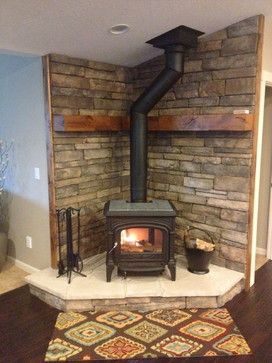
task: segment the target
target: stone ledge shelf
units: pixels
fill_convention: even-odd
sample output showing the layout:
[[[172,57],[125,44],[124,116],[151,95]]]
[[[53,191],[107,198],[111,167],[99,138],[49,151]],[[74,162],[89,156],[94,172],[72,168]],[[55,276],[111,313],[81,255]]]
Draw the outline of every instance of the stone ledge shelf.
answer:
[[[162,116],[153,116],[149,117],[149,131],[249,131],[253,130],[254,114],[224,114],[222,115],[206,115]],[[128,131],[130,122],[128,117],[114,116],[93,116],[71,115],[53,115],[53,123],[54,131],[59,132],[86,132],[109,131]]]
[[[128,276],[126,280],[116,275],[116,268],[113,274],[112,282],[107,283],[105,279],[105,255],[99,255],[88,260],[83,271],[87,274],[86,278],[73,274],[71,285],[68,284],[66,275],[56,279],[57,271],[50,268],[35,273],[25,278],[30,287],[30,292],[48,304],[63,311],[120,310],[142,309],[146,310],[174,308],[214,308],[222,306],[243,290],[244,286],[244,274],[214,265],[210,265],[210,273],[203,275],[196,275],[188,272],[178,257],[177,262],[177,281],[170,281],[167,270],[162,276]]]

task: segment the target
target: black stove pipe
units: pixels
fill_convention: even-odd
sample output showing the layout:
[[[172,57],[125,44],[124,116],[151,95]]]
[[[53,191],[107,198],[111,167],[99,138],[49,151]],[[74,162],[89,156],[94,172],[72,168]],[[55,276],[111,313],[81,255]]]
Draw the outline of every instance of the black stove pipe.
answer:
[[[131,202],[146,202],[147,194],[146,182],[147,178],[147,114],[178,80],[182,76],[184,63],[184,47],[180,45],[175,45],[165,49],[166,64],[163,70],[152,83],[136,101],[131,108],[131,120],[130,143],[131,149],[130,154],[131,174]]]
[[[197,37],[203,34],[202,32],[185,26],[180,26],[146,42],[155,47],[165,49],[165,67],[163,70],[152,83],[134,103],[131,108],[130,149],[131,202],[146,202],[147,196],[147,189],[146,185],[147,179],[147,114],[156,104],[171,88],[179,79],[183,73],[185,48],[192,48],[197,46]]]

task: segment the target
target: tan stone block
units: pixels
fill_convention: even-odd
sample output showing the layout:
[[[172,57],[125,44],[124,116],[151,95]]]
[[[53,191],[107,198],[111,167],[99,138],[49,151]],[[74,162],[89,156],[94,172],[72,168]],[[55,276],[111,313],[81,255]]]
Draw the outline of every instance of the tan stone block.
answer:
[[[203,164],[202,169],[203,172],[214,175],[219,176],[228,176],[245,177],[243,178],[249,177],[250,173],[250,168],[247,166],[224,165],[222,164],[218,165],[208,164]]]
[[[237,95],[235,96],[224,96],[220,98],[220,105],[225,106],[246,106],[250,105],[250,106],[254,105],[254,96],[252,95]]]
[[[46,303],[47,304],[51,306],[60,310],[65,310],[66,307],[65,300],[52,294],[51,294],[48,292],[40,289],[35,286],[31,285],[29,285],[30,289],[30,293]]]
[[[196,147],[204,146],[204,139],[187,137],[173,137],[171,140],[171,144],[174,146],[198,146]]]
[[[84,152],[84,159],[88,160],[93,159],[97,159],[111,157],[112,155],[112,150],[110,149],[85,149]]]
[[[247,233],[239,232],[236,229],[235,231],[231,230],[223,230],[221,234],[222,238],[233,242],[237,242],[242,244],[246,244],[248,240],[247,235]]]
[[[82,66],[88,66],[89,62],[88,60],[79,58],[75,58],[64,55],[57,54],[53,53],[54,54],[50,54],[50,60],[53,62],[57,62],[61,63],[77,65]]]
[[[254,77],[256,74],[256,67],[244,67],[242,68],[225,69],[221,70],[212,72],[213,78],[214,79],[222,79],[235,78]]]
[[[248,18],[241,21],[237,23],[231,25],[227,28],[227,32],[229,37],[234,37],[241,36],[247,34],[258,33],[258,28],[259,16],[255,16]]]
[[[73,65],[61,63],[51,62],[50,65],[50,69],[51,73],[56,73],[72,75],[80,76],[84,76],[85,72],[85,71],[84,67],[80,66]]]
[[[89,86],[88,88],[95,90],[100,90],[104,91],[125,93],[131,91],[131,86],[125,83],[108,81],[107,80],[91,79],[85,79],[89,82]]]
[[[219,164],[221,163],[221,159],[220,157],[204,156],[195,156],[193,160],[195,161],[193,162],[200,163],[204,163],[215,164]]]
[[[209,40],[200,38],[200,40],[198,44],[197,51],[200,52],[204,52],[216,50],[220,50],[221,48],[222,41],[220,40]]]
[[[150,188],[156,190],[168,191],[169,189],[169,184],[158,183],[150,182],[148,184],[149,189]]]
[[[235,157],[222,157],[222,164],[233,165],[243,165],[250,166],[251,164],[251,158],[247,159]]]
[[[193,60],[191,61],[185,61],[184,66],[184,73],[195,72],[200,72],[202,69],[202,61],[200,60]]]
[[[233,149],[234,148],[243,148],[247,149],[251,147],[252,145],[252,141],[251,139],[243,138],[227,138],[221,137],[223,138],[206,138],[205,141],[205,146],[212,147],[221,147],[228,148],[228,147]]]
[[[204,71],[207,70],[215,70],[226,69],[237,68],[250,67],[255,66],[257,61],[256,54],[254,53],[248,53],[250,54],[233,55],[233,56],[204,59],[202,65]]]
[[[185,187],[181,185],[170,185],[169,187],[169,191],[172,192],[176,192],[186,194],[195,194],[195,189],[193,188]]]
[[[203,72],[190,73],[184,74],[182,77],[182,84],[189,83],[193,83],[197,82],[202,81],[212,80],[212,74],[211,72],[207,72],[201,71]]]
[[[193,213],[200,214],[209,215],[213,215],[218,217],[220,214],[220,209],[218,208],[213,207],[209,206],[199,205],[193,205],[192,210]]]
[[[90,68],[86,68],[85,72],[85,76],[88,78],[95,79],[100,79],[114,81],[118,81],[118,78],[116,73],[114,72],[116,71],[111,71],[99,70]]]
[[[189,99],[189,106],[197,107],[206,106],[217,106],[219,103],[219,97],[200,97],[198,98],[193,98]]]
[[[213,180],[207,179],[195,178],[189,177],[185,177],[184,180],[184,186],[195,188],[206,189],[212,189],[213,187]]]
[[[195,83],[191,83],[187,84],[188,83],[183,84],[179,84],[174,87],[174,92],[176,96],[177,99],[187,98],[198,97],[199,93],[198,95],[199,83],[197,82],[193,82]]]
[[[215,296],[210,296],[208,297],[187,297],[186,300],[186,307],[187,309],[196,308],[217,308],[218,306],[217,301],[217,297]]]
[[[189,212],[183,212],[182,214],[184,218],[188,219],[189,220],[198,222],[203,223],[205,223],[205,216],[191,213]]]
[[[79,167],[75,167],[73,168],[68,168],[60,169],[56,170],[56,180],[67,179],[73,178],[77,178],[81,176],[81,168]]]
[[[246,258],[246,251],[244,248],[240,248],[233,246],[229,245],[221,244],[220,249],[220,256],[221,256],[229,260],[244,263]]]
[[[226,55],[230,55],[248,53],[252,53],[256,52],[257,48],[258,34],[249,34],[251,35],[247,35],[239,37],[226,39],[223,41],[222,46],[221,55],[226,56]]]
[[[212,81],[206,81],[200,82],[199,95],[202,97],[216,96],[220,96],[225,94],[225,81],[223,80],[216,80]]]
[[[180,164],[180,170],[186,172],[200,172],[201,168],[201,165],[197,163],[186,161],[181,161]]]
[[[208,198],[207,203],[207,205],[214,206],[220,208],[232,209],[240,211],[247,211],[249,207],[248,203],[246,202],[239,201],[235,201],[213,198]]]
[[[116,193],[120,193],[121,191],[120,186],[118,187],[113,188],[100,191],[97,192],[97,197],[99,198],[111,195]]]
[[[233,200],[245,201],[249,201],[249,194],[247,193],[233,192],[229,192],[228,195],[228,199]]]
[[[161,159],[163,160],[157,159],[150,159],[148,162],[150,168],[167,168],[171,170],[179,170],[179,162],[174,160],[167,160]]]
[[[52,113],[55,115],[77,115],[78,113],[78,109],[76,108],[70,108],[66,107],[68,108],[58,107],[52,107]]]
[[[235,222],[228,221],[220,219],[215,216],[207,216],[206,219],[206,223],[209,225],[218,227],[222,228],[236,231],[245,232],[246,228],[246,225],[244,224],[239,224]]]
[[[187,203],[202,204],[206,204],[206,198],[197,195],[187,194],[179,194],[178,199],[179,201]]]
[[[79,109],[79,108],[83,108],[92,109],[93,107],[93,99],[88,97],[67,96],[66,96],[53,96],[52,99],[52,105],[55,107],[63,107],[70,108],[68,107]]]
[[[205,147],[192,147],[188,146],[182,148],[181,150],[183,154],[196,155],[213,155],[213,148]]]
[[[241,192],[247,192],[249,188],[249,179],[247,178],[242,177],[224,176],[217,176],[214,181],[215,189],[228,191]]]
[[[232,79],[226,80],[226,95],[237,94],[251,94],[255,92],[255,78],[251,77],[252,78],[242,78]]]
[[[88,67],[93,69],[109,71],[115,71],[120,68],[124,68],[123,67],[116,65],[108,63],[101,62],[89,60],[88,63]]]
[[[178,185],[182,184],[183,182],[184,177],[182,175],[178,174],[173,174],[173,175],[166,172],[163,170],[161,171],[156,171],[152,172],[150,176],[151,180],[155,182],[159,182],[171,184]]]
[[[224,306],[227,302],[231,300],[242,291],[243,291],[244,287],[244,279],[243,279],[240,281],[226,293],[223,295],[217,297],[218,308]]]
[[[57,187],[56,190],[56,198],[58,199],[75,196],[78,195],[78,185],[66,185],[68,186]]]
[[[66,300],[66,306],[65,311],[71,311],[80,312],[89,311],[93,311],[95,310],[95,306],[93,304],[92,300]]]
[[[58,208],[68,206],[76,206],[78,203],[83,202],[88,202],[91,200],[97,199],[96,198],[96,192],[92,193],[90,193],[79,196],[79,195],[74,196],[65,198],[60,199],[62,200],[57,199],[57,206]]]
[[[54,74],[51,74],[51,81],[53,86],[65,87],[78,88],[82,89],[82,88],[86,89],[90,88],[89,85],[89,80],[83,77],[73,76],[68,75],[56,74],[52,73]]]
[[[181,100],[177,100],[165,101],[165,103],[164,107],[161,107],[163,106],[159,104],[158,107],[159,108],[179,108],[188,107],[188,100],[186,99],[179,99]]]
[[[60,151],[55,153],[55,161],[57,162],[61,162],[72,161],[81,160],[83,156],[82,151],[70,150],[66,150],[68,151]]]
[[[248,220],[248,214],[245,212],[230,210],[222,210],[221,214],[221,218],[224,219],[235,222],[244,223],[246,224]]]
[[[128,110],[131,103],[126,100],[119,100],[101,99],[95,98],[94,101],[94,106],[96,109],[109,110]]]

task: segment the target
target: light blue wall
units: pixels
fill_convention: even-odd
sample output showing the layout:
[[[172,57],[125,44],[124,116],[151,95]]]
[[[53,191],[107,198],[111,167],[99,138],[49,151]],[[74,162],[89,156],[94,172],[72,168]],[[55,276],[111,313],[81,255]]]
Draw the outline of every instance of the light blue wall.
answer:
[[[12,200],[10,206],[10,224],[9,237],[12,242],[10,246],[9,254],[20,261],[39,269],[50,266],[49,210],[47,174],[46,145],[46,129],[44,113],[44,102],[42,72],[42,61],[40,57],[25,57],[0,54],[0,139],[9,142],[13,139],[14,145],[10,174],[5,187],[12,194]],[[33,238],[33,249],[26,248],[25,238],[27,234]],[[34,167],[40,167],[41,180],[34,180]]]

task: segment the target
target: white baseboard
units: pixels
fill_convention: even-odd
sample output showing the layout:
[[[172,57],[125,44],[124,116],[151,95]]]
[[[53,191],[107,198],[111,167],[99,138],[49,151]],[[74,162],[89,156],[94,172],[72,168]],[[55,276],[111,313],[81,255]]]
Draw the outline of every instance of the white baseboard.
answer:
[[[264,257],[267,253],[266,249],[257,247],[256,249],[256,253],[259,255],[264,255]]]
[[[36,272],[40,271],[40,270],[19,260],[14,258],[10,256],[8,256],[7,259],[8,260],[12,262],[19,268],[31,274]]]

